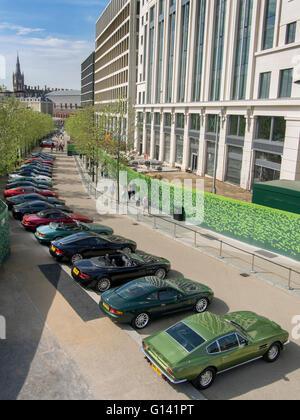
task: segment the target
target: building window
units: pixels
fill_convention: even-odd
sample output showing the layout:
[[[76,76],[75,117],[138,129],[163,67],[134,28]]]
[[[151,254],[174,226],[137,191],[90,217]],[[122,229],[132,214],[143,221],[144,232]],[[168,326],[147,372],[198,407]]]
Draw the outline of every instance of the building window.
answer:
[[[279,91],[279,98],[287,98],[291,97],[291,92],[293,80],[293,69],[285,69],[280,71]]]
[[[297,22],[293,22],[293,23],[288,24],[286,28],[286,38],[285,43],[288,44],[295,42],[296,26]]]
[[[198,167],[198,160],[199,144],[199,140],[192,138],[190,138],[190,168],[192,171],[196,171]]]
[[[183,136],[177,135],[176,138],[176,160],[175,158],[176,163],[180,164],[181,166],[183,159],[183,148],[184,140]]]
[[[213,114],[209,114],[207,120],[207,127],[206,132],[209,133],[217,133],[217,125],[218,127],[218,133],[220,130],[220,125],[217,120],[220,117],[217,115]]]
[[[184,114],[180,113],[177,113],[176,116],[176,128],[179,128],[184,129]]]
[[[286,124],[284,117],[279,117],[259,116],[257,117],[256,134],[256,140],[263,140],[277,142],[282,142],[283,144],[285,138]]]
[[[274,30],[275,26],[276,10],[277,4],[277,0],[266,0],[265,7],[264,27],[263,28],[263,44],[262,48],[263,50],[268,49],[273,47]]]
[[[169,163],[170,161],[170,150],[171,146],[170,134],[165,134],[164,137],[164,161]]]
[[[200,131],[200,115],[198,114],[191,114],[190,117],[190,129],[196,131]]]
[[[189,26],[189,17],[190,3],[186,2],[182,5],[181,20],[182,20],[181,27],[182,27],[181,34],[181,41],[179,60],[179,76],[178,97],[178,102],[184,102],[185,93],[186,77],[187,55],[188,42]]]
[[[202,78],[203,54],[204,36],[205,18],[206,6],[206,0],[197,0],[196,19],[196,27],[198,28],[196,33],[195,48],[194,52],[195,58],[194,64],[193,85],[193,92],[192,96],[194,101],[200,101],[201,90]]]
[[[228,133],[230,136],[245,137],[246,120],[244,116],[242,115],[230,115],[229,118],[229,126]]]
[[[148,85],[147,97],[147,101],[148,103],[152,103],[152,89],[153,69],[154,49],[154,23],[155,7],[150,8],[150,14],[149,35],[149,42],[148,71],[148,80],[147,87]]]
[[[271,76],[271,72],[266,72],[264,73],[260,73],[259,90],[259,99],[268,99],[269,97],[270,86]]]
[[[239,16],[237,38],[236,49],[235,66],[233,86],[233,92],[232,99],[245,99],[246,87],[247,76],[248,62],[250,41],[252,16],[253,0],[239,0]]]
[[[228,147],[227,168],[225,180],[231,183],[236,185],[240,185],[241,172],[242,164],[243,153],[243,149],[239,147],[229,146]]]
[[[205,173],[210,176],[213,176],[214,168],[215,150],[215,144],[216,143],[207,141],[206,144],[207,148],[206,155],[206,168]]]
[[[171,127],[172,117],[171,118],[171,113],[165,113],[164,116],[164,126],[167,127]]]
[[[166,102],[172,102],[172,88],[174,59],[175,41],[175,32],[176,14],[176,10],[172,3],[173,2],[170,2],[170,6],[169,27],[169,44],[168,48],[167,69],[167,77],[166,98]]]
[[[159,18],[158,29],[158,45],[157,52],[158,50],[157,67],[157,72],[156,93],[156,103],[160,103],[161,101],[162,83],[162,74],[163,54],[163,50],[164,28],[164,21],[163,19],[164,17],[162,13]],[[163,6],[161,6],[162,0],[160,0],[160,6],[161,7],[163,12]]]
[[[150,155],[151,141],[151,130],[146,130],[146,155]]]
[[[161,119],[161,114],[156,112],[155,114],[154,112],[154,124],[156,125],[160,125]]]
[[[146,124],[151,124],[151,114],[152,113],[148,112],[146,114]]]
[[[159,160],[160,146],[160,133],[159,131],[155,131],[155,146],[154,155],[154,159]]]
[[[255,152],[254,167],[254,177],[253,182],[265,182],[280,179],[281,163],[281,155],[272,154],[258,151]]]
[[[215,17],[214,24],[215,32],[213,46],[213,60],[211,80],[210,95],[210,100],[220,100],[220,92],[222,71],[223,59],[224,35],[225,12],[226,10],[226,0],[216,0]]]

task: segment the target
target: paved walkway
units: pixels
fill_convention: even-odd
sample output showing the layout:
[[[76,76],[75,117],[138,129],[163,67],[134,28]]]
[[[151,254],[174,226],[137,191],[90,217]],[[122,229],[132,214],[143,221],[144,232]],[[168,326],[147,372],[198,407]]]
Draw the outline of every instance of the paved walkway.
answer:
[[[12,239],[12,256],[5,264],[0,277],[0,311],[7,319],[7,340],[0,343],[0,399],[44,398],[123,399],[131,400],[150,399],[201,399],[202,395],[189,384],[172,386],[165,382],[145,363],[139,346],[142,338],[167,327],[182,318],[182,314],[155,321],[139,334],[128,326],[117,326],[97,311],[95,306],[99,299],[96,293],[83,291],[69,276],[70,270],[68,266],[55,264],[46,247],[39,245],[32,235],[22,229],[19,223],[11,219]],[[99,216],[96,211],[96,202],[89,197],[82,184],[73,157],[57,154],[54,184],[60,196],[75,210],[91,216],[97,221],[111,226],[118,234],[131,238],[137,242],[140,249],[168,258],[172,264],[172,276],[182,275],[209,285],[215,292],[215,299],[209,310],[219,314],[237,310],[252,310],[272,319],[291,332],[294,327],[291,319],[299,313],[299,298],[284,290],[279,289],[253,276],[246,278],[240,276],[241,271],[200,251],[130,218],[118,215]],[[219,376],[213,387],[202,394],[209,399],[300,399],[300,342],[291,337],[291,343],[278,362],[270,365],[260,361]]]

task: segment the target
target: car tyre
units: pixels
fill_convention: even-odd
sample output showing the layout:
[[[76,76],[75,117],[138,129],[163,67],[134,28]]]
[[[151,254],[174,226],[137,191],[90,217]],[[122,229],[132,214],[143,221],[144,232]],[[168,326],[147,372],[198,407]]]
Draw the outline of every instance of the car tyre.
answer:
[[[202,371],[196,379],[192,381],[193,385],[198,389],[203,390],[208,388],[212,385],[214,381],[216,376],[216,372],[215,368],[211,367],[209,367]]]
[[[160,268],[158,269],[157,269],[154,275],[159,278],[163,280],[166,277],[167,273],[165,269],[164,268]]]
[[[209,303],[208,299],[204,298],[200,298],[196,303],[194,308],[197,313],[202,313],[206,311],[209,304]]]
[[[273,343],[263,357],[263,358],[266,362],[271,363],[275,362],[279,357],[281,352],[281,347],[280,343],[276,342],[278,343]]]
[[[82,254],[78,253],[76,254],[75,254],[71,257],[71,261],[74,266],[75,262],[82,260],[83,258]]]
[[[102,278],[97,281],[96,286],[97,291],[101,293],[106,291],[110,289],[111,285],[111,280],[108,278]]]
[[[134,318],[132,322],[132,326],[137,329],[142,329],[146,327],[149,323],[150,321],[150,317],[148,313],[140,313]]]

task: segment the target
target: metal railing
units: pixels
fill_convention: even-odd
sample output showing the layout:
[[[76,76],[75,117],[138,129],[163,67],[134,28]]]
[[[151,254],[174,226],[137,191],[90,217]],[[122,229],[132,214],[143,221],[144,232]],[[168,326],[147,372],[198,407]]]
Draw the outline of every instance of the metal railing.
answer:
[[[246,266],[238,268],[246,269],[253,274],[264,274],[267,279],[282,284],[290,290],[300,290],[300,272],[295,269],[276,262],[252,252],[246,250],[216,237],[211,236],[209,239],[218,243],[218,247],[214,247],[215,253],[207,252],[211,255],[223,259],[227,258],[225,247],[248,256],[250,259]],[[136,221],[147,221],[151,220],[150,224],[153,229],[159,229],[163,230],[161,224],[164,223],[172,227],[167,231],[175,238],[182,238],[183,235],[179,236],[180,229],[186,233],[190,233],[193,237],[190,244],[197,248],[207,248],[207,245],[199,246],[200,237],[208,238],[207,231],[199,227],[195,228],[176,221],[169,216],[160,214],[149,213],[145,220],[143,213],[139,207],[137,207],[135,202],[133,203],[127,200],[126,203],[127,209],[133,209],[132,213],[127,212],[129,216],[136,216]],[[112,197],[108,197],[99,191],[96,186],[91,182],[90,175],[83,169],[79,158],[75,157],[76,164],[82,180],[87,190],[88,194],[96,200],[101,196],[113,200]],[[259,261],[269,264],[274,268],[284,270],[284,275],[273,272],[273,279],[270,271],[266,273],[266,267],[259,267],[258,262]],[[208,247],[211,251],[213,247]],[[237,259],[236,255],[232,258]],[[242,258],[238,257],[239,261]],[[281,282],[284,278],[284,283]]]

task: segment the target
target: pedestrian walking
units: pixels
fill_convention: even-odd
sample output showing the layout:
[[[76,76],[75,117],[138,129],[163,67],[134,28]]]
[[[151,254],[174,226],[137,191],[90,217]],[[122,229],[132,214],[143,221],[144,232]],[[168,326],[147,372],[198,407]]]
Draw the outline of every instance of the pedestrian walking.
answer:
[[[131,183],[130,183],[128,187],[128,197],[130,201],[135,195],[136,193],[136,186],[135,182]]]
[[[53,153],[54,146],[52,142],[51,145],[51,153]]]

